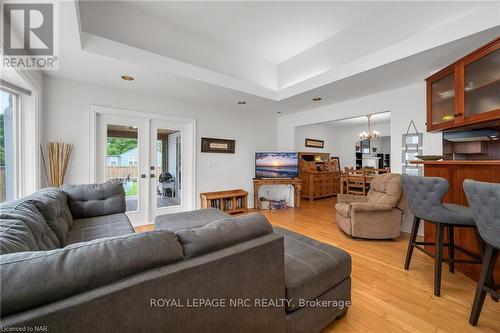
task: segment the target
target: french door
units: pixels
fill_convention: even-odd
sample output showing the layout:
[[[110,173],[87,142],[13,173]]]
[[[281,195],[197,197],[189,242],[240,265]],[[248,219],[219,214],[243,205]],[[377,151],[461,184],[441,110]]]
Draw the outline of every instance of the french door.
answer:
[[[95,112],[95,121],[96,135],[95,178],[97,182],[103,182],[114,179],[118,179],[122,181],[126,196],[127,214],[131,220],[133,225],[141,225],[152,223],[157,215],[194,209],[194,127],[192,121],[174,118],[169,120],[157,119],[142,115],[138,112],[134,112],[134,116],[117,115],[112,109],[102,112]]]

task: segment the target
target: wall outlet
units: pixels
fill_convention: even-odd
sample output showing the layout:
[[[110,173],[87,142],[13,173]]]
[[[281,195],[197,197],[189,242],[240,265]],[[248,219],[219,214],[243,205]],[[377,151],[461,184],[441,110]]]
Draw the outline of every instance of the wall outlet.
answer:
[[[209,161],[208,166],[213,168],[217,166],[216,162],[210,162]]]

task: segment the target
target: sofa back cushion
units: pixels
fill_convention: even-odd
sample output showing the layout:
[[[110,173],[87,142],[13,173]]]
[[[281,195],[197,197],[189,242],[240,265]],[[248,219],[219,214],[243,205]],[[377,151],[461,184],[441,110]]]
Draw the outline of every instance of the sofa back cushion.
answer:
[[[67,197],[66,193],[56,188],[45,188],[29,196],[25,200],[30,202],[40,211],[49,227],[53,230],[61,244],[65,244],[68,231],[73,223],[73,219],[67,203]]]
[[[124,213],[126,209],[125,193],[121,181],[116,180],[115,180],[100,184],[65,185],[61,189],[68,195],[68,206],[74,219],[108,215],[119,213]]]
[[[183,248],[185,257],[189,258],[215,251],[246,241],[274,232],[266,217],[261,214],[250,214],[237,217],[233,217],[212,222],[201,227],[197,228],[184,229],[177,231],[177,235]]]
[[[31,231],[25,223],[20,220],[10,219],[2,219],[0,222],[0,255],[9,253],[30,251],[34,251],[38,250],[38,246],[36,241]]]
[[[14,253],[0,256],[0,286],[2,293],[0,308],[2,317],[46,304],[123,279],[143,271],[184,259],[182,249],[175,234],[171,231],[154,231],[149,232],[96,240],[84,243],[77,243],[60,249],[45,251]]]
[[[53,230],[50,229],[43,216],[33,204],[28,201],[22,200],[17,200],[0,204],[0,245],[1,254],[24,251],[52,250],[58,248],[60,244],[59,240]]]
[[[376,204],[389,205],[394,208],[397,207],[403,193],[401,179],[401,175],[396,173],[387,173],[375,176],[370,185],[370,189],[367,195],[369,203]]]

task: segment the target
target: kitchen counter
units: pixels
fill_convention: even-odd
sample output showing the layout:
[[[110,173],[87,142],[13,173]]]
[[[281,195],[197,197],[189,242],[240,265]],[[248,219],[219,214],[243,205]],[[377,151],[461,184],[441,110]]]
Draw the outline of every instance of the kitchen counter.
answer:
[[[414,161],[413,164],[423,164],[424,175],[432,177],[442,177],[448,180],[449,184],[449,190],[443,199],[443,202],[463,205],[468,207],[468,202],[465,194],[463,190],[463,180],[468,179],[493,183],[500,183],[500,160],[475,160],[471,161],[463,160],[449,160],[447,161]],[[466,228],[459,228],[455,233],[455,244],[464,248],[474,253],[479,254],[479,249],[477,245],[477,241],[473,230]],[[456,269],[471,278],[477,280],[481,269],[480,265],[465,264],[461,263],[456,265]],[[435,230],[433,225],[429,223],[424,223],[424,238],[426,242],[433,242],[435,239]],[[495,268],[495,278],[500,282],[500,257]],[[434,247],[426,246],[429,251],[434,251]],[[461,254],[457,252],[457,258],[463,258]],[[446,246],[444,252],[446,258],[447,252]]]
[[[420,161],[411,161],[410,163],[414,164],[433,165],[496,165],[500,166],[500,160],[451,160],[429,161],[424,161],[418,160]]]

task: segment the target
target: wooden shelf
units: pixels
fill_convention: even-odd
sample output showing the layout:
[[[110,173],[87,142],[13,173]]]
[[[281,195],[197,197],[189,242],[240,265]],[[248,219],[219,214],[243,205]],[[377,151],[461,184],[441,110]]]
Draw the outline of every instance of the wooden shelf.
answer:
[[[229,214],[233,214],[244,213],[248,210],[248,192],[241,189],[234,190],[230,190],[211,192],[205,192],[200,194],[201,200],[201,209],[215,208],[225,212]]]

